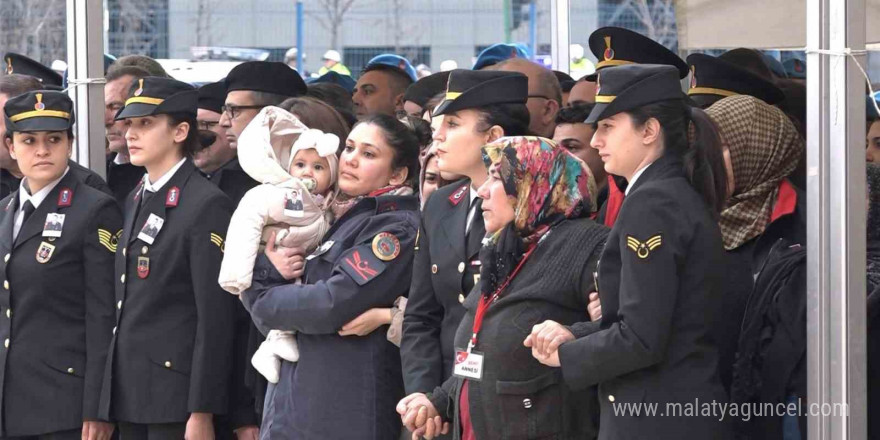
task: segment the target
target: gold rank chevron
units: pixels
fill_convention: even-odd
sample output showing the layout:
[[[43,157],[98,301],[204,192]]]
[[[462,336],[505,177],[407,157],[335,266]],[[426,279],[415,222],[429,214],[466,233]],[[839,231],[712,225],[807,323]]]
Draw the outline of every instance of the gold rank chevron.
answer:
[[[98,229],[98,237],[99,243],[109,250],[114,253],[116,252],[119,238],[121,236],[122,230],[119,230],[115,235],[108,231],[103,229]]]
[[[662,237],[660,233],[649,238],[645,242],[641,242],[633,236],[627,235],[627,245],[640,259],[644,259],[648,257],[650,252],[651,251],[659,247],[662,243]]]
[[[211,242],[216,245],[220,248],[221,252],[225,253],[224,239],[222,237],[215,233],[211,233],[210,236]]]

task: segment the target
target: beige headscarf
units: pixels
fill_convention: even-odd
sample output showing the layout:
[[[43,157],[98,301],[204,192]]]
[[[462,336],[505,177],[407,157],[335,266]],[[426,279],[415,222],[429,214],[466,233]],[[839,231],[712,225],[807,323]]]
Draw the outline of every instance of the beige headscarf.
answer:
[[[706,110],[718,126],[722,140],[729,151],[733,169],[735,188],[720,216],[720,224],[725,250],[733,250],[763,233],[769,223],[773,208],[778,196],[779,183],[795,169],[805,147],[805,143],[790,120],[781,110],[751,96],[738,95],[721,99]]]

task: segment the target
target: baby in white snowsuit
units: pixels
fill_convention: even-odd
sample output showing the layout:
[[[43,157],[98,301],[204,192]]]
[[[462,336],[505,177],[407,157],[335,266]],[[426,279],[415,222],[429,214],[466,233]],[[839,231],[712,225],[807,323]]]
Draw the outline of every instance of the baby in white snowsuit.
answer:
[[[317,247],[330,226],[332,214],[328,208],[334,196],[338,170],[337,149],[340,141],[336,135],[306,128],[295,116],[279,108],[270,106],[263,109],[241,134],[238,141],[238,157],[243,170],[262,184],[247,192],[233,214],[227,234],[224,256],[218,282],[226,291],[238,295],[251,285],[255,260],[263,245],[275,232],[275,244],[279,246],[304,248],[308,255]],[[278,383],[281,358],[295,363],[299,356],[294,332],[271,330],[252,359],[253,366],[272,383]]]

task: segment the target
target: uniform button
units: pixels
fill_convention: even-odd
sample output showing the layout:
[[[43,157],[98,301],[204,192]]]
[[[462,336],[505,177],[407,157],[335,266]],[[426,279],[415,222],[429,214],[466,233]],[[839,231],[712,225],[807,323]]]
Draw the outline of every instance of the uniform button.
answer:
[[[114,327],[112,330],[112,334],[113,332],[114,336],[117,330],[117,327]]]
[[[74,374],[75,372],[74,368],[68,368],[67,370],[68,374]]]
[[[532,406],[532,402],[529,398],[525,398],[524,400],[523,398],[523,405],[525,409],[530,409]]]
[[[118,301],[117,305],[117,309],[120,309],[121,311],[122,305],[122,300]]]
[[[459,294],[459,295],[458,299],[460,303],[463,303],[465,300],[465,296],[463,294]]]
[[[10,344],[10,340],[7,338],[6,340],[5,338],[4,345],[7,349],[8,348]]]
[[[11,313],[12,315],[11,309],[7,309],[6,314],[7,318],[11,318]]]
[[[433,264],[431,268],[431,270],[432,274],[436,274],[438,272],[438,268],[436,264]]]
[[[263,280],[264,279],[268,278],[269,273],[268,270],[264,269],[262,271],[261,269],[260,276]]]
[[[458,271],[461,273],[463,273],[465,268],[465,264],[464,262],[460,262],[458,266]]]
[[[608,398],[609,402],[613,402],[615,401],[615,397],[613,395],[609,395]]]
[[[141,253],[145,255],[145,253],[146,255],[149,249],[147,246],[143,246],[141,250]]]
[[[124,257],[126,256],[126,248],[123,248],[122,252]]]
[[[125,274],[122,274],[120,278],[121,283],[124,284],[125,282]]]
[[[8,280],[4,280],[3,285],[5,290],[9,290],[9,284]]]
[[[11,255],[8,252],[4,257],[4,262],[8,262],[10,258]]]
[[[167,368],[171,368],[172,366],[172,365],[171,361],[166,361],[164,364],[165,367]]]

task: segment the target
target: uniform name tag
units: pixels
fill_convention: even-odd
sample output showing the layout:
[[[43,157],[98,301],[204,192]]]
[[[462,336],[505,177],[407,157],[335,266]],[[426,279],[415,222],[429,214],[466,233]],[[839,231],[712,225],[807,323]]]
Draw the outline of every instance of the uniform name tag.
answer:
[[[318,256],[322,255],[332,248],[332,247],[335,242],[333,240],[329,240],[324,243],[318,248],[310,255],[305,260],[309,260],[313,259]]]
[[[481,381],[483,370],[483,354],[478,352],[470,352],[463,350],[457,350],[456,355],[453,374],[457,377],[473,380]]]
[[[65,218],[65,214],[49,213],[46,218],[46,222],[44,224],[44,228],[42,234],[43,237],[49,237],[56,238],[61,237]]]

